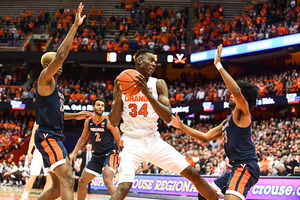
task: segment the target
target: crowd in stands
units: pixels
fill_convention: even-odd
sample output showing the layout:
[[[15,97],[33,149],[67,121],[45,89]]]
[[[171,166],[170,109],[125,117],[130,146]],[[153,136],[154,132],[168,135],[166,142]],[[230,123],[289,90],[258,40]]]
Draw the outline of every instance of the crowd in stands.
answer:
[[[198,2],[195,3],[195,13],[198,17],[198,21],[193,29],[195,37],[194,41],[195,51],[199,51],[213,49],[222,42],[223,46],[227,46],[244,43],[280,36],[297,33],[300,32],[299,22],[300,18],[299,12],[300,8],[300,2],[293,0],[288,1],[267,1],[263,3],[252,4],[246,5],[245,12],[236,16],[231,20],[223,20],[223,7],[218,5],[201,4]]]
[[[21,37],[21,36],[25,36],[32,33],[37,34],[45,33],[46,29],[46,26],[49,22],[49,13],[47,10],[39,9],[38,13],[34,13],[31,9],[26,10],[28,11],[24,10],[20,13],[20,16],[15,16],[13,17],[9,14],[5,16],[0,16],[0,43],[8,43],[8,46],[13,46],[17,47],[18,46],[18,42]]]
[[[121,4],[120,9],[125,9],[129,11],[128,15],[116,16],[112,13],[110,17],[103,17],[102,10],[93,8],[86,12],[88,17],[85,20],[84,24],[79,28],[73,43],[72,51],[102,51],[133,52],[139,48],[148,48],[157,53],[162,51],[181,52],[186,50],[186,34],[188,22],[188,14],[189,10],[187,6],[177,10],[164,10],[157,5],[153,6],[145,6],[143,1],[121,0]],[[287,1],[267,1],[263,3],[251,4],[247,5],[244,12],[236,16],[230,20],[224,20],[224,8],[220,4],[216,5],[202,4],[196,0],[195,5],[195,14],[198,20],[193,30],[195,37],[194,39],[195,51],[201,51],[216,48],[217,45],[221,43],[225,46],[239,44],[290,34],[298,33],[300,29],[299,23],[300,19],[300,7],[298,1],[294,0]],[[32,33],[44,33],[50,18],[48,10],[41,9],[36,13],[29,9],[24,11],[18,16],[0,16],[0,43],[8,43],[8,46],[17,46],[21,35],[26,35]],[[49,33],[53,36],[53,45],[55,51],[63,40],[73,22],[75,17],[76,9],[72,10],[62,8],[54,15],[50,25],[50,29]],[[113,39],[109,39],[105,38],[105,33],[112,30],[119,30],[119,34]]]
[[[19,149],[22,144],[30,137],[34,122],[34,115],[25,112],[15,111],[4,111],[1,113],[0,124],[0,161],[3,160],[0,163],[0,179],[1,185],[13,185],[20,186],[25,184],[27,177],[29,173],[29,166],[25,166],[25,155],[21,155],[18,159],[18,163],[13,162],[15,161],[13,151]],[[7,159],[6,157],[9,155]],[[6,158],[6,160],[3,159]]]
[[[30,132],[28,132],[33,126],[34,121],[34,117],[32,115],[28,116],[27,114],[19,112],[14,112],[12,113],[1,113],[2,117],[0,119],[0,160],[2,159],[12,151],[19,148],[22,143],[23,143]]]
[[[179,77],[174,80],[165,79],[169,89],[169,97],[172,106],[177,106],[188,105],[192,103],[197,103],[207,101],[215,102],[220,101],[227,101],[229,97],[229,92],[224,82],[219,80],[219,77],[212,79],[208,79],[199,73],[192,74],[183,72],[180,77]],[[300,93],[300,73],[297,69],[297,65],[294,66],[288,69],[284,69],[267,73],[262,73],[255,75],[236,76],[236,80],[247,80],[252,83],[258,85],[261,97],[284,95],[288,93]],[[113,98],[112,94],[113,86],[113,78],[106,77],[106,80],[92,80],[88,82],[79,80],[75,82],[73,79],[62,79],[58,81],[62,88],[65,96],[66,103],[85,104],[90,104],[95,98],[100,97],[105,99],[110,106]],[[34,101],[35,83],[36,81],[25,89],[20,86],[22,79],[18,80],[15,72],[13,75],[0,76],[0,100],[3,101],[17,100],[30,101]]]
[[[126,9],[130,11],[127,16],[116,16],[113,14],[109,17],[102,17],[102,10],[93,8],[88,13],[83,25],[79,27],[71,48],[71,50],[75,52],[80,51],[88,51],[92,52],[105,51],[114,51],[119,53],[124,52],[134,52],[140,48],[148,48],[157,53],[162,51],[181,52],[186,49],[186,29],[188,21],[188,7],[176,11],[172,10],[162,10],[159,6],[149,7],[136,6],[139,5],[131,1],[134,6]],[[70,14],[69,9],[62,9],[56,13],[54,19],[51,23],[50,31],[54,39],[53,45],[55,50],[58,48],[73,23],[76,11],[76,8]],[[119,34],[116,35],[114,39],[105,39],[105,33],[108,30],[119,30]],[[133,37],[129,37],[129,32],[132,31],[135,33],[131,33]]]

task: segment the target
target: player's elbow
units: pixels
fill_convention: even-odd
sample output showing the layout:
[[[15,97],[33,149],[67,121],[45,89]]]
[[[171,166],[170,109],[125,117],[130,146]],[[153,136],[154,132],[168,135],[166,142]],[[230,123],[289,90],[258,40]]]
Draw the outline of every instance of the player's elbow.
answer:
[[[209,139],[206,137],[202,137],[204,138],[201,138],[201,140],[204,144],[205,143],[209,142]]]
[[[56,57],[55,55],[55,59],[61,62],[63,62],[66,58],[67,56],[68,55],[62,52],[57,52]]]
[[[241,90],[238,86],[234,88],[232,92],[231,90],[233,96],[237,96],[242,94],[241,91]]]
[[[164,121],[167,123],[170,123],[172,119],[172,114],[166,116],[165,117]]]

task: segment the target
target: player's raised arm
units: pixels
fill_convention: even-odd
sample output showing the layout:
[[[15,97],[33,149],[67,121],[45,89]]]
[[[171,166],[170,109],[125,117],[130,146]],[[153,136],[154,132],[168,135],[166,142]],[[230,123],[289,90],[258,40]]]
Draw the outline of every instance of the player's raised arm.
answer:
[[[114,85],[113,96],[113,100],[111,110],[109,114],[109,120],[112,126],[115,127],[120,123],[122,112],[123,108],[122,95],[119,88],[120,86],[118,80],[118,76],[115,80]]]
[[[222,50],[223,48],[221,43],[217,48],[217,52],[216,56],[214,60],[214,64],[218,70],[222,77],[229,91],[230,91],[234,98],[236,104],[236,108],[242,110],[242,111],[244,115],[249,115],[250,117],[250,112],[248,103],[244,97],[242,93],[240,88],[236,82],[228,73],[223,67],[221,63],[220,62]]]
[[[90,133],[89,128],[89,119],[86,119],[85,123],[84,124],[84,128],[80,137],[74,149],[70,155],[70,157],[69,155],[71,161],[74,161],[79,150],[81,150],[86,142]]]
[[[172,121],[169,123],[173,126],[180,129],[185,132],[192,137],[193,137],[205,143],[219,138],[222,136],[222,123],[216,127],[210,130],[206,133],[204,133],[195,129],[191,128],[183,123],[181,121],[178,115],[178,113],[176,113],[176,117],[174,116],[172,117]]]
[[[46,83],[44,84],[49,83],[52,78],[61,66],[65,59],[66,59],[73,41],[75,35],[78,28],[82,23],[84,19],[87,16],[81,16],[84,5],[83,6],[81,2],[78,7],[75,19],[75,21],[66,37],[58,49],[54,59],[49,63],[51,64],[45,64],[48,66],[44,66],[42,67],[46,67],[41,73],[40,78],[39,76],[39,81],[43,83],[40,84]]]

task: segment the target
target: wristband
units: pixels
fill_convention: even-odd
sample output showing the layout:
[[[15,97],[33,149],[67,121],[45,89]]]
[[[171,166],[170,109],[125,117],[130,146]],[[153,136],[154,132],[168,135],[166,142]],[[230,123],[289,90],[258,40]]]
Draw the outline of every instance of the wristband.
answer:
[[[224,67],[222,65],[219,61],[215,66],[218,70],[218,71],[222,68]]]

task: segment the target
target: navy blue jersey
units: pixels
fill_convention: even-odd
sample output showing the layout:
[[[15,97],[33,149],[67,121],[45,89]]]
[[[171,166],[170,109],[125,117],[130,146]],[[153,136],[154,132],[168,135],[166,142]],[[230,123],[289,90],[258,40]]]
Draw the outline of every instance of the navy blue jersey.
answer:
[[[228,117],[222,127],[222,134],[224,141],[224,145],[225,151],[230,163],[233,164],[237,162],[246,161],[250,161],[252,160],[257,162],[257,157],[255,151],[255,147],[252,141],[251,124],[249,127],[243,128],[237,126],[233,121],[232,114],[229,118]]]
[[[89,120],[89,128],[91,136],[91,142],[94,153],[95,156],[100,155],[106,154],[110,152],[115,149],[116,149],[114,142],[114,138],[112,133],[111,132],[107,127],[108,117],[106,116],[103,117],[105,118],[101,121],[97,123],[94,121],[94,117]]]
[[[58,136],[64,137],[62,134],[64,118],[64,96],[61,89],[59,87],[56,81],[55,84],[55,89],[51,95],[47,96],[40,96],[37,91],[38,91],[37,86],[36,89],[36,121],[39,126],[39,128],[44,129],[51,130],[56,133],[58,134]]]

